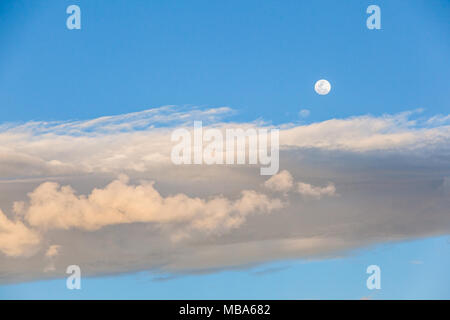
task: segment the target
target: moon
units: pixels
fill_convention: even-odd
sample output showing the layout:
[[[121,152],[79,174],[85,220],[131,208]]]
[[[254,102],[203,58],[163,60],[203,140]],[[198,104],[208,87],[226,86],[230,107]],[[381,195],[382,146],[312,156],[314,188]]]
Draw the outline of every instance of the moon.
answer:
[[[321,79],[316,82],[314,88],[317,94],[322,95],[326,95],[330,92],[331,88],[331,84],[326,80],[325,79]]]

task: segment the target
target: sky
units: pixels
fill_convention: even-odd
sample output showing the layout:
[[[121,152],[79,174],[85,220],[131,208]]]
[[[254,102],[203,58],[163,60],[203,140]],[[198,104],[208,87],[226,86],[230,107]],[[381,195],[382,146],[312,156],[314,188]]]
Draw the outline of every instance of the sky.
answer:
[[[324,295],[328,299],[445,299],[450,294],[448,282],[443,281],[450,265],[449,255],[440,255],[444,247],[447,251],[450,240],[448,236],[397,244],[385,244],[325,262],[319,261],[282,261],[242,270],[223,271],[216,273],[175,277],[154,275],[148,272],[142,272],[117,276],[91,277],[82,280],[81,290],[67,290],[65,279],[7,285],[0,287],[0,299],[185,299],[249,299],[323,299]],[[367,278],[366,268],[374,262],[379,263],[382,270],[382,289],[373,291],[364,286]]]
[[[446,1],[216,1],[13,1],[5,0],[0,3],[0,203],[0,287],[0,299],[211,299],[215,298],[296,299],[448,299],[450,254],[448,236],[450,229],[450,94],[448,76],[450,72],[450,3]],[[167,166],[172,128],[191,125],[196,119],[215,126],[273,126],[281,128],[280,172],[287,171],[271,183],[254,168]],[[65,266],[78,263],[83,271],[82,290],[66,290]],[[81,30],[66,29],[66,8],[74,3],[81,8]],[[366,267],[373,264],[381,266],[381,290],[368,290]],[[368,30],[366,8],[373,3],[381,8],[381,30]],[[313,88],[318,79],[328,79],[332,88],[328,95],[318,95]],[[112,214],[108,202],[120,197]],[[151,217],[141,212],[156,204]],[[193,212],[186,217],[180,207]],[[155,181],[154,186],[141,180]]]

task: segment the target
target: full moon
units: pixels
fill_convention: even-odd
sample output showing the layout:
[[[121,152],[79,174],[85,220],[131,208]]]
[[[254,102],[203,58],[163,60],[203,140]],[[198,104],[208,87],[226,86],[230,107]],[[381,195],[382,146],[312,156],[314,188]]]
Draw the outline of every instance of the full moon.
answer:
[[[326,95],[330,92],[331,88],[331,87],[330,83],[326,80],[324,79],[320,79],[322,80],[318,80],[315,84],[315,86],[314,88],[318,95]]]

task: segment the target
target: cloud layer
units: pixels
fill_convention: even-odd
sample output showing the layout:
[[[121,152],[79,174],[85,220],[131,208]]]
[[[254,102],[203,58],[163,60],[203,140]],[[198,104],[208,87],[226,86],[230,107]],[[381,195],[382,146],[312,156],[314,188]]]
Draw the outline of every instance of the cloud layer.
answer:
[[[182,126],[191,131],[193,120],[204,120],[204,125],[221,129],[232,127],[249,128],[273,127],[263,122],[246,123],[224,122],[223,118],[232,112],[230,108],[200,109],[184,112],[174,107],[164,107],[143,112],[84,121],[5,124],[0,126],[0,278],[4,282],[63,276],[67,265],[77,263],[86,275],[151,269],[161,272],[185,272],[235,267],[277,259],[332,257],[357,247],[376,243],[450,233],[449,195],[450,159],[450,135],[449,116],[445,115],[424,119],[414,112],[376,117],[366,116],[331,120],[304,125],[284,124],[280,126],[280,173],[271,177],[259,176],[259,166],[241,165],[194,165],[174,166],[170,160],[172,131]]]

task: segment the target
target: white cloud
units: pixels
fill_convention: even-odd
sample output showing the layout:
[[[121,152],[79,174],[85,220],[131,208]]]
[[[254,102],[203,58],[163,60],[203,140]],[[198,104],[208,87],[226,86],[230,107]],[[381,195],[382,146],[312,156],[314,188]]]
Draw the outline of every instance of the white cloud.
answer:
[[[61,248],[61,246],[59,245],[51,245],[47,250],[45,254],[45,256],[50,258],[54,257],[58,255]]]
[[[303,196],[308,197],[312,197],[318,199],[322,198],[324,196],[333,196],[337,195],[336,188],[334,184],[330,182],[327,186],[323,187],[313,186],[313,185],[301,182],[297,182],[295,191]],[[266,181],[265,180],[264,186],[269,189],[273,191],[283,192],[286,193],[292,189],[294,185],[294,179],[288,170],[284,170],[277,174],[273,176]]]
[[[46,259],[48,260],[48,264],[45,267],[43,271],[44,271],[44,273],[56,271],[55,262],[55,258],[59,255],[61,248],[61,246],[59,245],[50,245],[45,254]]]
[[[336,189],[334,185],[335,184],[329,183],[327,186],[323,187],[319,187],[313,186],[309,184],[301,182],[300,182],[298,183],[297,184],[297,192],[304,196],[311,197],[319,199],[323,196],[335,196],[336,194]]]
[[[264,195],[251,190],[243,190],[239,198],[233,201],[222,196],[216,196],[205,200],[197,197],[190,197],[184,194],[180,194],[164,197],[155,189],[154,182],[143,181],[138,185],[129,185],[127,176],[122,176],[121,178],[112,182],[102,189],[96,188],[87,196],[82,195],[78,196],[70,186],[61,186],[57,183],[47,182],[42,184],[29,194],[29,204],[25,209],[24,219],[30,226],[44,230],[55,229],[68,229],[75,228],[90,231],[94,231],[106,226],[135,223],[156,223],[160,224],[181,223],[189,229],[207,233],[222,232],[238,227],[245,222],[247,216],[256,213],[269,213],[284,206],[279,199],[271,199]]]
[[[293,178],[291,174],[286,170],[282,170],[282,171],[268,179],[264,184],[265,187],[274,191],[285,192],[289,191],[293,186]]]
[[[297,126],[280,132],[280,137],[281,145],[288,147],[317,148],[321,149],[360,152],[383,150],[415,150],[423,148],[429,148],[441,144],[448,144],[450,137],[450,126],[431,127],[427,126],[417,126],[417,122],[409,119],[410,113],[404,113],[395,115],[386,115],[382,117],[364,116],[354,117],[346,119],[334,119],[302,126]]]
[[[5,255],[15,257],[24,255],[25,256],[32,254],[37,245],[40,243],[40,235],[26,226],[20,221],[12,221],[8,219],[4,213],[0,209],[0,252],[3,252]]]
[[[166,167],[171,164],[170,155],[173,144],[169,138],[175,126],[182,126],[192,130],[193,120],[205,120],[205,130],[208,123],[222,129],[232,127],[250,128],[265,126],[260,123],[218,123],[219,118],[232,112],[229,108],[225,107],[208,110],[195,110],[191,112],[181,112],[170,106],[136,113],[84,121],[62,122],[32,122],[19,125],[7,124],[0,127],[0,179],[15,179],[19,177],[51,177],[77,174],[106,173],[121,173],[125,171],[146,172],[155,168]],[[418,126],[417,122],[409,119],[411,112],[395,115],[386,115],[381,117],[363,116],[344,119],[334,119],[295,127],[283,125],[280,131],[280,146],[282,150],[300,148],[314,148],[320,150],[337,150],[355,152],[387,151],[392,150],[399,152],[436,148],[449,145],[450,136],[450,126],[430,127],[424,123]]]

